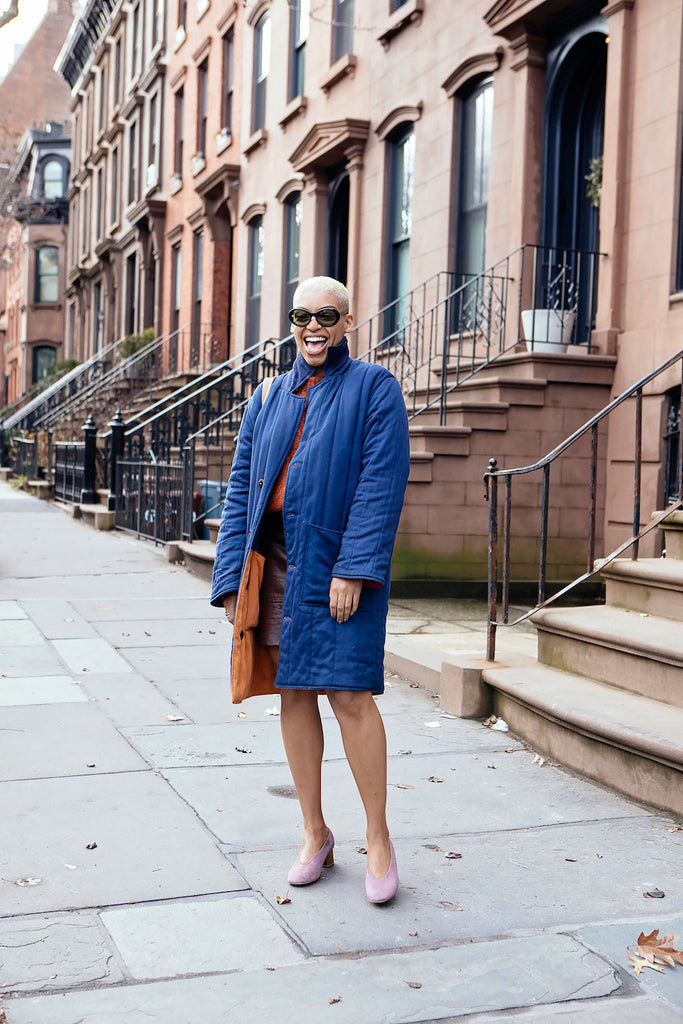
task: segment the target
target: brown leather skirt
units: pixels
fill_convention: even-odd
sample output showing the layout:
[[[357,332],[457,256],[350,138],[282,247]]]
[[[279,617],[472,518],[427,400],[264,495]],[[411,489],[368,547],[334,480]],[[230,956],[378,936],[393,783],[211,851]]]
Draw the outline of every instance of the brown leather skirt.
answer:
[[[283,601],[287,562],[282,512],[265,513],[262,521],[259,548],[265,559],[264,573],[260,591],[260,607],[257,640],[261,646],[279,646],[280,639]]]

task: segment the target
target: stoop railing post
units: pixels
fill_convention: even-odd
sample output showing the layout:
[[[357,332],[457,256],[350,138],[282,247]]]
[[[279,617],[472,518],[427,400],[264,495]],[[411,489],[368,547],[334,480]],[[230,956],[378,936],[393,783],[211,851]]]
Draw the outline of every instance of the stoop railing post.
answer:
[[[125,432],[126,426],[120,408],[116,413],[112,421],[108,425],[111,431],[110,464],[110,469],[108,507],[108,511],[115,511],[116,507],[117,475],[117,468],[118,460],[123,456],[125,441]]]
[[[98,498],[96,487],[96,451],[97,429],[91,413],[82,428],[85,436],[84,455],[84,466],[83,487],[80,499],[80,504],[95,504]]]

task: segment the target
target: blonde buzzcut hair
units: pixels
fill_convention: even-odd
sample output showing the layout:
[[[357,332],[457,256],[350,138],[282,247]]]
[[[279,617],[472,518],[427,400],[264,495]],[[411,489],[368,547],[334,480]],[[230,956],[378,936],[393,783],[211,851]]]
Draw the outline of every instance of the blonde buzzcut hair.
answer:
[[[346,286],[337,280],[326,276],[315,276],[305,280],[298,285],[293,296],[293,305],[296,306],[300,296],[304,291],[327,292],[333,294],[339,305],[341,314],[348,314],[350,305],[350,297]]]

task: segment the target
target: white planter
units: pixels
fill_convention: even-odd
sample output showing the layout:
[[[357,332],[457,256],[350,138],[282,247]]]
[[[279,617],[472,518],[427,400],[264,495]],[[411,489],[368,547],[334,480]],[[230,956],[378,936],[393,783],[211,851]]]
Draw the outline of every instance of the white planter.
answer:
[[[566,352],[573,328],[575,319],[575,313],[562,310],[548,309],[523,310],[521,316],[523,333],[527,343],[527,349],[536,352],[544,352],[559,353]]]

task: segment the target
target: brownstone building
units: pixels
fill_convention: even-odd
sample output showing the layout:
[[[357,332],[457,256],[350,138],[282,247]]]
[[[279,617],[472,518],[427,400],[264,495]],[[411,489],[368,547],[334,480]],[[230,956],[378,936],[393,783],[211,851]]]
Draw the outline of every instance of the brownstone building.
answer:
[[[35,372],[40,376],[52,361],[62,342],[63,328],[60,309],[41,307],[37,321],[30,316],[35,307],[34,276],[35,250],[26,230],[8,212],[7,207],[15,197],[31,200],[44,198],[39,195],[43,182],[39,169],[47,154],[42,142],[56,142],[55,157],[59,161],[66,160],[68,172],[68,131],[56,143],[57,132],[49,132],[42,138],[47,123],[62,126],[69,118],[69,89],[53,69],[55,58],[72,22],[71,0],[49,0],[46,15],[0,83],[0,255],[0,404],[10,401],[30,387],[34,377],[33,350],[37,350]],[[45,226],[44,240],[60,245],[61,231]],[[57,174],[53,184],[48,184],[48,191],[57,189]],[[11,367],[7,364],[11,349]]]
[[[165,207],[165,176],[162,128],[166,120],[165,65],[165,4],[159,0],[139,0],[131,4],[116,0],[88,0],[74,22],[55,66],[72,89],[73,155],[66,306],[65,354],[82,360],[107,348],[121,338],[149,328],[160,333],[160,292],[163,275]]]

